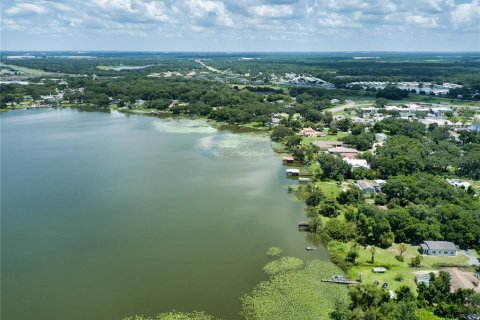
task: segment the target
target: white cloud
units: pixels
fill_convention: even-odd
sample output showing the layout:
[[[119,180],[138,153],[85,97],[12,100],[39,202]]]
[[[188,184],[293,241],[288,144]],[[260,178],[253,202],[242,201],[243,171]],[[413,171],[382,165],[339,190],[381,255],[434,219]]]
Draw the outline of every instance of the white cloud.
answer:
[[[2,30],[19,31],[23,31],[27,30],[28,26],[28,22],[24,20],[5,18],[7,19],[2,19]]]
[[[356,23],[351,19],[348,16],[342,15],[338,13],[332,13],[324,11],[318,13],[318,25],[325,28],[350,28],[359,27],[359,24]]]
[[[251,7],[249,11],[252,14],[256,16],[268,18],[275,18],[290,17],[294,14],[294,10],[292,6],[290,5],[282,4],[278,4],[280,5],[260,5]]]
[[[187,1],[188,8],[193,17],[197,19],[197,21],[204,25],[208,25],[211,24],[224,26],[226,27],[233,26],[233,21],[225,7],[224,3],[219,1],[192,0]]]
[[[436,31],[439,38],[444,31],[461,36],[467,31],[479,33],[480,13],[480,0],[472,0],[468,2],[456,0],[306,0],[110,0],[2,0],[2,30],[37,34],[62,33],[66,35],[76,33],[81,34],[87,32],[91,35],[127,34],[164,38],[193,39],[202,34],[202,39],[211,39],[219,42],[223,39],[239,39],[247,42],[262,38],[271,40],[284,38],[307,42],[323,36],[349,38],[369,37],[381,34],[394,40],[400,32],[408,39],[415,39],[418,34]]]
[[[48,9],[44,6],[38,4],[30,3],[18,3],[11,7],[5,10],[5,14],[15,16],[17,15],[36,14],[44,14],[48,12]]]
[[[451,15],[452,19],[452,23],[455,29],[463,29],[476,31],[480,34],[480,0],[474,0],[470,3],[460,4],[452,11]]]
[[[408,24],[429,28],[433,28],[438,26],[437,20],[433,17],[429,17],[418,15],[410,15],[412,16],[407,16],[406,21]]]
[[[130,0],[93,0],[95,1],[90,1],[90,5],[99,7],[103,9],[112,10],[120,10],[128,12],[132,12],[132,1]]]

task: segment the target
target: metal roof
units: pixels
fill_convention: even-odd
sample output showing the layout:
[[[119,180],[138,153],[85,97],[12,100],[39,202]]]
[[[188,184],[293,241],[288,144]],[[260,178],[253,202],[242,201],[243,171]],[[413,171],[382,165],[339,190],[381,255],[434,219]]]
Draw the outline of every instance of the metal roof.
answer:
[[[430,250],[456,250],[454,243],[446,241],[424,241],[424,243],[428,248]]]
[[[373,186],[372,186],[368,183],[364,181],[357,181],[356,185],[357,184],[362,190],[368,189],[366,188],[372,188],[373,190]]]
[[[344,147],[334,147],[336,148],[332,148],[328,149],[328,152],[333,153],[358,153],[358,150],[356,149]]]

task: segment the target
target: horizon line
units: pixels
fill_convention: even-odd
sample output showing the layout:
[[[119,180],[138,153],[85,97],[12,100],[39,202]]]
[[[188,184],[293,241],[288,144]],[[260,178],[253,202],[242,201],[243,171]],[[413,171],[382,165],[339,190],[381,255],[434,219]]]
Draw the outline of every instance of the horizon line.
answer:
[[[325,51],[261,51],[263,50],[255,51],[215,50],[211,51],[203,50],[94,50],[84,50],[78,49],[58,50],[16,49],[0,50],[0,53],[17,52],[33,52],[37,53],[42,52],[73,52],[77,53],[98,52],[123,52],[146,53],[201,53],[263,53],[476,53],[480,54],[480,50],[476,51],[435,50],[430,51],[420,50],[411,50],[407,51],[401,50],[392,50],[388,51],[384,50],[349,50],[343,51],[339,50]]]

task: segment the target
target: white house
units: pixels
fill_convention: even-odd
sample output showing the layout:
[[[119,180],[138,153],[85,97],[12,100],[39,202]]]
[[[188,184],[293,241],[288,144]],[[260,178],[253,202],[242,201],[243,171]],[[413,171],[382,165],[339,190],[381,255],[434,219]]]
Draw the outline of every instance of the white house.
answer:
[[[352,169],[359,168],[364,167],[362,168],[370,169],[370,165],[368,164],[366,160],[362,159],[355,159],[343,158],[343,161],[349,165]]]
[[[441,256],[455,256],[456,254],[456,250],[457,250],[454,244],[454,243],[446,241],[424,241],[424,243],[420,244],[421,253],[423,254]]]

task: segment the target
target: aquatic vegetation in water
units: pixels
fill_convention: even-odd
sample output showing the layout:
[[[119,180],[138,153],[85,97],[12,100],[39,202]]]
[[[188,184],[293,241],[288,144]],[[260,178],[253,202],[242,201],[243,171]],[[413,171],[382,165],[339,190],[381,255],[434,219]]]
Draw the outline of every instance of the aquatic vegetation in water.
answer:
[[[195,311],[190,313],[179,312],[173,311],[175,312],[162,313],[154,317],[139,316],[139,315],[122,319],[125,320],[214,320],[215,318],[202,312]]]
[[[271,153],[269,148],[265,148],[265,144],[269,142],[268,136],[250,133],[235,134],[231,133],[224,133],[226,134],[204,137],[199,140],[198,148],[207,155],[216,158],[226,158],[251,157],[261,157]]]
[[[283,250],[279,247],[272,247],[270,248],[266,251],[266,253],[267,255],[272,256],[277,256],[281,254]]]
[[[267,274],[272,275],[294,270],[301,268],[303,265],[303,261],[300,259],[293,257],[281,257],[283,258],[269,262],[263,269]]]
[[[186,133],[184,134],[196,133],[205,134],[218,132],[216,131],[218,130],[211,126],[207,121],[203,120],[177,119],[162,119],[154,122],[155,129],[163,132],[174,133]]]
[[[332,275],[341,274],[341,270],[329,261],[312,260],[306,263],[303,267],[274,275],[269,281],[262,282],[254,289],[252,293],[245,295],[242,299],[242,316],[248,320],[265,320],[278,319],[287,320],[310,319],[325,320],[330,319],[330,314],[338,303],[343,302],[348,302],[348,290],[346,286],[320,282],[321,278],[331,277]]]

